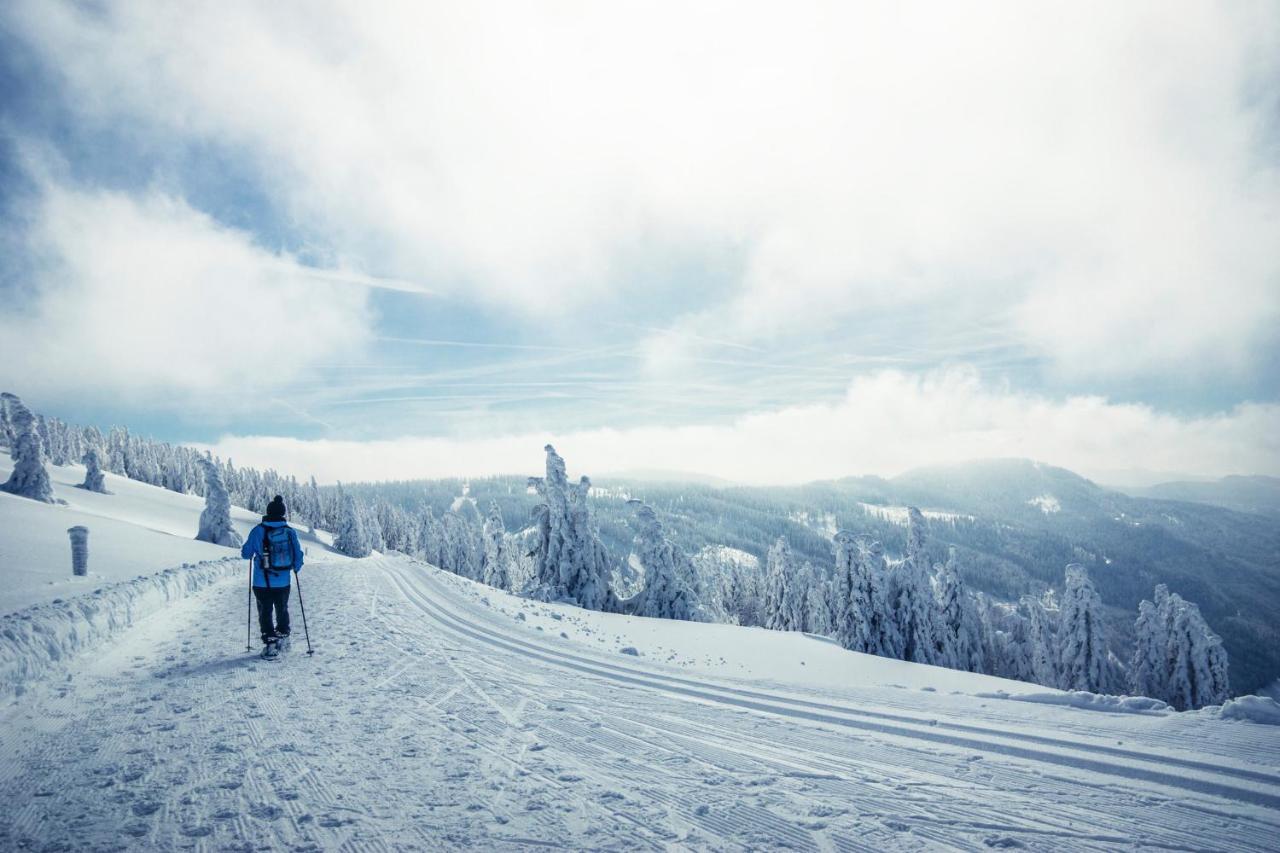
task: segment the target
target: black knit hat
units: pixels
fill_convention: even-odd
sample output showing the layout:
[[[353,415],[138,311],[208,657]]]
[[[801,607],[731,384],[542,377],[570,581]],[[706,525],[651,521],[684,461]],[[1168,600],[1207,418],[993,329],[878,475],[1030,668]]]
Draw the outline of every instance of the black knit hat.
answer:
[[[276,495],[272,501],[268,504],[267,513],[263,520],[270,521],[285,521],[287,512],[285,504],[281,495]]]

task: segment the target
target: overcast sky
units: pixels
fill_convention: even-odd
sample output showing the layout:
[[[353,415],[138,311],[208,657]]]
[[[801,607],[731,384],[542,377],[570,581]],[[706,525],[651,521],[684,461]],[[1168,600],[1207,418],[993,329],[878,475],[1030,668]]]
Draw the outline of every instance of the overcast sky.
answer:
[[[1141,470],[1202,475],[1280,472],[1280,5],[1257,3],[422,3],[73,3],[9,0],[0,12],[0,383],[46,413],[208,446],[244,462],[333,480],[538,471],[543,443],[552,439],[575,471],[674,468],[752,482],[790,482],[989,456],[1029,456],[1114,482]]]

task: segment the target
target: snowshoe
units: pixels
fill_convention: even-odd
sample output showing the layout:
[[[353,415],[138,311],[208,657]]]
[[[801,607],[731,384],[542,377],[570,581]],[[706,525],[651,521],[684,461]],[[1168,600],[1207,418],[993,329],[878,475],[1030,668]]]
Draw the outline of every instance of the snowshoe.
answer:
[[[278,659],[280,652],[279,642],[276,638],[271,638],[265,643],[261,656],[264,660],[274,660]]]

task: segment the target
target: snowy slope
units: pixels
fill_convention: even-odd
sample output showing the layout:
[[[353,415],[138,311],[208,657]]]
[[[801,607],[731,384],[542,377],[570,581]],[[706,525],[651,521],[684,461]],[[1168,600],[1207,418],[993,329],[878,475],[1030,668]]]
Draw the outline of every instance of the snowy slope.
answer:
[[[0,492],[0,614],[25,606],[90,591],[109,581],[120,581],[188,562],[219,559],[229,553],[225,548],[194,540],[204,499],[190,495],[181,495],[106,472],[106,495],[75,488],[84,480],[85,469],[77,464],[63,467],[49,465],[48,469],[56,497],[67,505],[52,507]],[[70,547],[66,529],[79,524],[89,528],[90,574],[82,579],[71,575]],[[233,507],[233,522],[243,537],[260,517]],[[0,483],[7,479],[13,465],[7,454],[0,453]]]
[[[295,598],[295,643],[283,662],[266,663],[244,653],[246,590],[237,579],[213,583],[163,607],[31,689],[0,715],[0,849],[86,847],[327,849],[572,848],[868,850],[1015,847],[1046,850],[1132,847],[1268,851],[1280,835],[1280,738],[1275,727],[1202,714],[1109,713],[1002,697],[1041,688],[841,652],[816,638],[731,627],[630,619],[520,601],[397,555],[352,561],[315,550],[301,578],[315,657],[307,657]],[[0,533],[25,541],[39,526]],[[60,518],[66,508],[36,507]]]

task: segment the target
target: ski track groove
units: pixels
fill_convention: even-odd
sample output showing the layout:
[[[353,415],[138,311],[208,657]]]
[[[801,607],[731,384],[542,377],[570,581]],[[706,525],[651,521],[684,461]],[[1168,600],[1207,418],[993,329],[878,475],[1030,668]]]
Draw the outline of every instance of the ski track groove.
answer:
[[[1116,843],[1122,839],[1117,836],[1101,836],[1081,831],[1076,827],[1096,823],[1098,803],[1093,803],[1091,809],[1079,808],[1069,809],[1069,813],[1051,822],[1043,821],[1031,826],[999,825],[1002,831],[1013,832],[1025,831],[1033,835],[1049,836],[1081,842]],[[1183,849],[1204,849],[1203,840],[1193,831],[1181,831],[1157,819],[1148,821],[1138,817],[1144,809],[1138,808],[1131,811],[1119,810],[1108,810],[1116,817],[1140,830],[1171,836],[1165,844],[1155,841],[1150,835],[1145,837],[1144,842],[1156,846],[1170,846]],[[988,762],[983,768],[983,772],[989,774],[989,781],[999,781],[1011,787],[1001,787],[1005,791],[1018,791],[1023,789],[1013,785],[1025,785],[1030,779],[1033,783],[1053,780],[1078,791],[1081,781],[1067,777],[1057,778],[1044,775],[1043,769],[1028,775],[1019,768],[1008,765],[999,765]],[[1269,849],[1277,827],[1259,823],[1253,826],[1237,827],[1253,830],[1247,838],[1237,840],[1262,849]],[[884,767],[896,766],[900,768],[902,763],[901,746],[879,750],[887,754],[884,760]],[[1237,768],[1226,768],[1228,774],[1249,778],[1260,777],[1269,781],[1275,781],[1275,777],[1249,770],[1242,771]],[[440,620],[440,614],[420,598],[416,598],[401,586],[401,592],[426,612]],[[948,825],[957,826],[971,824],[963,810],[956,814],[944,817],[943,821]],[[1170,763],[1203,770],[1207,765],[1202,762],[1174,758]],[[648,716],[642,721],[635,718],[643,715],[638,711],[631,719],[635,723],[653,726],[653,716]],[[914,817],[919,821],[938,822],[939,815],[922,814]],[[936,768],[922,767],[912,769],[942,777],[943,772]],[[922,757],[936,761],[940,754],[934,750],[921,750]],[[1133,751],[1104,748],[1101,752],[1112,754],[1131,755]],[[1066,762],[1065,767],[1074,771],[1089,770]],[[1174,808],[1194,809],[1176,801],[1170,801]],[[802,728],[789,733],[804,738],[806,730]],[[916,829],[925,834],[931,834],[927,828],[917,824]],[[965,726],[966,731],[982,731],[981,727]],[[1055,740],[1032,735],[1033,739],[1050,742]],[[502,635],[501,640],[521,644],[516,640]],[[467,623],[466,627],[481,631],[487,630]],[[960,748],[971,750],[971,744],[965,743]],[[999,780],[995,778],[997,773],[1009,777]],[[1034,805],[1033,798],[1027,796],[1028,805]],[[1121,789],[1126,794],[1132,797],[1132,790]],[[403,569],[399,569],[400,579],[404,582]],[[838,742],[838,738],[828,737],[828,741]],[[1023,757],[1015,754],[1012,758],[1017,760]],[[609,677],[598,673],[589,673],[602,677]],[[1032,767],[1036,766],[1034,760],[1029,760]],[[1246,819],[1245,824],[1255,823]],[[446,622],[446,627],[453,627]],[[943,838],[934,839],[941,842]],[[1241,818],[1234,816],[1237,821]]]
[[[425,597],[402,588],[402,592],[445,626],[487,643],[543,661],[607,679],[627,680],[672,694],[793,717],[928,741],[958,748],[977,748],[1127,778],[1134,778],[1233,798],[1280,809],[1280,793],[1258,792],[1224,783],[1173,776],[1172,771],[1155,773],[1064,752],[1068,749],[1113,754],[1115,749],[1090,744],[1080,747],[1033,734],[1000,732],[981,727],[928,720],[899,721],[923,728],[904,728],[809,712],[807,708],[816,707],[843,715],[883,718],[891,716],[859,709],[843,708],[716,685],[712,686],[664,674],[638,671],[538,646],[440,611]],[[1203,762],[1175,759],[1171,762],[1183,768],[1207,769],[1280,787],[1280,776],[1207,765]],[[1035,742],[1053,741],[1060,753],[1007,745],[1005,739],[1023,739]],[[969,737],[950,737],[927,729],[954,729],[972,733],[981,732],[994,740],[976,741]],[[400,566],[390,570],[400,583],[407,583]],[[1141,758],[1146,763],[1157,763],[1163,759]],[[696,684],[697,688],[685,688],[685,684]],[[1123,750],[1126,756],[1138,754]],[[432,582],[420,576],[430,586]]]
[[[513,635],[483,610],[450,612],[441,604],[462,596],[429,569],[394,559],[309,566],[327,579],[307,599],[317,656],[309,659],[299,641],[278,664],[252,659],[226,640],[244,629],[244,586],[216,585],[174,607],[177,632],[149,617],[116,640],[93,668],[39,688],[4,714],[0,783],[0,849],[129,847],[204,850],[236,848],[366,851],[476,847],[483,849],[612,849],[811,850],[983,849],[1005,840],[1039,850],[1143,847],[1275,850],[1280,823],[1267,798],[1280,779],[1262,768],[1280,756],[1280,739],[1222,767],[1184,756],[1141,753],[1096,742],[1084,717],[1051,737],[1017,729],[1020,702],[992,698],[990,727],[921,716],[908,693],[858,708],[859,697],[781,687],[775,693],[630,666]],[[1148,740],[1177,750],[1177,726]],[[1117,760],[1142,762],[1138,774],[1111,773]],[[1210,738],[1199,757],[1231,748]],[[1237,796],[1243,784],[1257,789],[1253,798]]]

